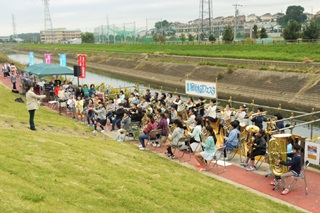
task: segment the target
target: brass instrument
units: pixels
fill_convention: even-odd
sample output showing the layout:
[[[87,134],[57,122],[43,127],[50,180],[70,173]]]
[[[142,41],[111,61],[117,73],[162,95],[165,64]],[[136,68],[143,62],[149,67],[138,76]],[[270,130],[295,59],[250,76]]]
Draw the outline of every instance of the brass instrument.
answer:
[[[290,134],[279,134],[272,136],[275,137],[268,141],[270,142],[269,143],[269,166],[271,171],[274,175],[278,177],[287,172],[288,168],[284,165],[280,165],[275,161],[279,160],[286,161],[287,159],[287,142],[288,138],[293,136]]]
[[[201,136],[202,138],[206,137],[207,132],[206,128],[203,127],[201,130]]]
[[[253,137],[253,134],[258,132],[259,131],[259,127],[252,125],[250,125],[246,127],[246,131],[250,134],[246,135],[248,136],[247,141],[247,143],[248,141],[247,146],[250,154],[251,152],[252,154],[254,141]]]
[[[185,125],[186,129],[184,131],[184,135],[185,137],[189,137],[189,136],[188,132],[192,132],[194,130],[190,128],[190,124],[192,124],[190,122],[186,122]]]
[[[169,135],[172,135],[172,131],[173,133],[174,128],[173,124],[169,124],[168,129]]]
[[[267,113],[267,111],[262,111],[264,112],[260,112],[254,113],[250,112],[250,116],[265,116]]]
[[[152,108],[151,110],[150,106],[149,104],[146,108],[146,112],[143,117],[141,121],[142,122],[142,126],[144,126],[148,124],[148,121],[147,116],[152,113]]]
[[[188,116],[187,109],[185,109],[181,111],[181,119],[184,120],[188,120]]]

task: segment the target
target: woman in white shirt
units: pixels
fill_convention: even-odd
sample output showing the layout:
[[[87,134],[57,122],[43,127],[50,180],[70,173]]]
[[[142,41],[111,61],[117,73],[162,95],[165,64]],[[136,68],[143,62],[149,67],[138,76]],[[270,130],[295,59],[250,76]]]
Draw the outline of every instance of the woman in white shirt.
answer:
[[[119,103],[121,103],[121,100],[119,95],[117,93],[114,100],[115,108],[116,111],[118,108]]]
[[[230,123],[231,115],[232,111],[231,113],[230,105],[231,104],[227,103],[225,108],[222,110],[221,111],[221,120],[219,126],[217,135],[220,134],[220,130],[223,129],[223,128],[225,125]]]
[[[168,93],[166,99],[165,100],[166,106],[167,104],[168,109],[170,109],[173,102],[172,94],[170,93]]]
[[[195,112],[192,108],[191,110],[190,108],[189,115],[188,119],[183,122],[185,123],[189,123],[189,127],[191,127],[193,129],[195,127],[194,123],[196,116],[195,117]]]
[[[210,103],[208,108],[206,110],[206,114],[207,116],[205,118],[205,122],[206,122],[208,126],[210,126],[210,122],[216,122],[217,120],[217,114],[216,112],[217,108],[216,103],[216,99],[212,99]]]
[[[195,127],[194,128],[192,132],[188,132],[189,136],[191,137],[190,142],[191,143],[195,142],[196,143],[200,143],[201,141],[201,135],[202,127],[201,125],[202,121],[201,117],[196,117],[195,121],[194,122]]]

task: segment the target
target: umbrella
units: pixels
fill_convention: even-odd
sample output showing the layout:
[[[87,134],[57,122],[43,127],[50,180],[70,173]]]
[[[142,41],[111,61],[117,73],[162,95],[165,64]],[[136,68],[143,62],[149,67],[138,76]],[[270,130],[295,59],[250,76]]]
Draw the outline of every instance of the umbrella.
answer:
[[[28,67],[23,70],[29,73],[29,74],[33,74],[39,76],[39,78],[42,78],[44,76],[63,75],[74,75],[74,71],[72,69],[55,64],[48,64],[43,63],[39,64],[36,64]]]

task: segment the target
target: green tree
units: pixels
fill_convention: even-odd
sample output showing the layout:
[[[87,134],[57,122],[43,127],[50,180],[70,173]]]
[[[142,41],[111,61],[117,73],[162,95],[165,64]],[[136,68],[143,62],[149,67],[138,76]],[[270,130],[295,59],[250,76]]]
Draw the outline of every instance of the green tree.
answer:
[[[306,14],[304,14],[304,8],[300,6],[292,5],[293,6],[289,6],[286,11],[286,15],[281,18],[280,19],[279,21],[280,25],[285,26],[287,25],[289,21],[293,19],[299,23],[303,23],[307,18]]]
[[[318,39],[320,35],[320,28],[317,24],[315,20],[314,20],[309,24],[307,25],[303,31],[303,38],[306,39]]]
[[[178,38],[174,35],[170,37],[169,40],[172,41],[176,41],[177,39]]]
[[[193,42],[195,38],[192,34],[188,34],[188,40],[191,42]]]
[[[179,38],[181,38],[179,39],[183,42],[185,42],[186,38],[185,34],[183,33],[182,33]]]
[[[223,33],[223,40],[227,43],[231,43],[234,39],[234,35],[232,27],[229,25],[225,28],[225,29]]]
[[[268,38],[268,35],[265,28],[263,26],[260,32],[260,36],[261,40],[263,38]]]
[[[158,37],[160,42],[163,43],[165,43],[166,39],[166,37],[162,35],[159,35]]]
[[[171,24],[166,20],[161,21],[157,22],[156,22],[154,26],[155,26],[155,28],[159,30],[160,29],[168,28]]]
[[[209,37],[209,41],[211,42],[215,42],[216,40],[216,39],[213,34],[210,34]]]
[[[89,32],[84,32],[86,33],[81,33],[82,44],[83,43],[94,43],[94,34]]]
[[[290,20],[289,25],[284,29],[283,36],[285,40],[295,40],[299,38],[300,37],[301,25],[302,24],[300,24],[295,20]]]
[[[253,31],[252,38],[254,39],[258,38],[258,29],[257,25],[254,25],[253,27]]]
[[[152,38],[155,42],[159,42],[160,40],[158,35],[156,34],[155,35],[154,34]]]

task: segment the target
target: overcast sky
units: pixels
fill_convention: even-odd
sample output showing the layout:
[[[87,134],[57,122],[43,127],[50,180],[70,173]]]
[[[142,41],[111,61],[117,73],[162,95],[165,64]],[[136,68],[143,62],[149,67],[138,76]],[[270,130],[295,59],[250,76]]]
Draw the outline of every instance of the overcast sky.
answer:
[[[146,19],[148,19],[148,28],[154,27],[154,22],[165,19],[171,22],[177,21],[181,22],[185,22],[199,18],[199,0],[103,0],[49,0],[49,7],[53,28],[64,27],[71,30],[76,29],[92,32],[95,27],[102,25],[107,25],[107,16],[110,25],[114,24],[122,28],[125,22],[127,30],[134,25],[129,23],[136,22],[137,29],[146,29]],[[38,32],[44,28],[44,8],[42,0],[1,0],[0,25],[0,35],[5,36],[13,34],[12,13],[14,16],[17,34],[23,33]],[[240,4],[244,6],[238,8],[241,15],[248,15],[254,13],[259,16],[269,12],[272,14],[279,12],[285,12],[288,6],[293,5],[300,5],[305,8],[305,11],[310,13],[320,11],[320,0],[269,0],[265,1],[251,0],[225,0],[221,1],[213,0],[213,17],[234,15],[234,4]]]

